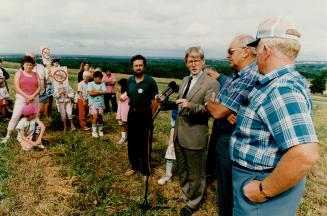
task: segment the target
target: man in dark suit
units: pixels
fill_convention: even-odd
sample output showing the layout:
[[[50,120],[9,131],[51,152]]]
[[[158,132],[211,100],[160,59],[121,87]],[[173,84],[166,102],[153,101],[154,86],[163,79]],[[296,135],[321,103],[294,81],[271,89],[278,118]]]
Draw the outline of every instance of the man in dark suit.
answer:
[[[185,77],[179,94],[179,98],[176,102],[178,105],[178,117],[177,115],[174,137],[174,142],[177,164],[177,169],[182,192],[180,196],[183,200],[187,201],[187,205],[180,210],[180,215],[191,215],[198,209],[204,193],[206,181],[205,179],[206,159],[208,140],[208,121],[209,115],[206,110],[204,105],[210,98],[213,93],[217,94],[218,88],[216,81],[212,79],[202,70],[205,64],[204,53],[200,47],[191,47],[186,51],[185,60],[186,65],[190,72],[190,76]]]

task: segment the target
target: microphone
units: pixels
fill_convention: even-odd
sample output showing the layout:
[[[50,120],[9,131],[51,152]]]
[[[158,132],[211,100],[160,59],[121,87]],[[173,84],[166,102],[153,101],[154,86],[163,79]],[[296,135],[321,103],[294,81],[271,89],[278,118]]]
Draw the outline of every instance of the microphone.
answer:
[[[171,81],[168,85],[168,86],[160,95],[159,93],[158,99],[159,97],[160,101],[166,101],[164,100],[168,99],[169,96],[175,92],[178,92],[179,88],[179,87],[176,83],[175,81]]]
[[[162,93],[157,96],[156,96],[155,100],[153,100],[151,105],[152,117],[153,115],[152,119],[155,119],[158,114],[164,105],[168,100],[170,95],[174,93],[174,92],[178,92],[179,88],[175,81],[171,81],[168,85],[168,86]]]

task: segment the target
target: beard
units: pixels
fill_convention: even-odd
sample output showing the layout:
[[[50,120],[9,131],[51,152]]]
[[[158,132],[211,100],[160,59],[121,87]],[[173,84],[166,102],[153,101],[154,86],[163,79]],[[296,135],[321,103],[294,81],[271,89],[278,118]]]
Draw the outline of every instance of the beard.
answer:
[[[144,71],[140,71],[140,70],[136,72],[135,71],[135,76],[139,78],[143,76],[144,75]]]

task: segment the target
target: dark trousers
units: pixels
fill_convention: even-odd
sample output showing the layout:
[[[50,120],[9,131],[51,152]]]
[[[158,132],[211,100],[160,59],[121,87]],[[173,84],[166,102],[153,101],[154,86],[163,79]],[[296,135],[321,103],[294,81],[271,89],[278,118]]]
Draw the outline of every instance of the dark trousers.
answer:
[[[116,94],[114,93],[106,93],[104,96],[105,108],[105,112],[117,112],[117,105]],[[110,108],[110,104],[111,102],[111,106]]]
[[[152,137],[153,128],[152,123],[152,116],[151,111],[134,111],[130,108],[128,115],[127,127],[128,149],[128,155],[129,161],[131,165],[131,169],[136,171],[140,171],[144,176],[150,173],[149,167],[151,162]]]
[[[207,183],[209,183],[213,182],[216,178],[216,157],[217,151],[216,153],[217,135],[217,129],[216,131],[217,126],[217,122],[216,119],[213,123],[212,133],[210,139],[208,146],[207,160],[206,163],[206,177]]]
[[[219,211],[219,216],[231,216],[233,209],[233,196],[232,173],[232,163],[230,155],[229,144],[232,133],[228,133],[222,134],[218,133],[216,136],[217,141],[216,142],[216,163],[217,183],[218,187],[217,188],[217,203]]]
[[[188,206],[194,209],[198,209],[202,200],[205,189],[206,183],[205,169],[206,163],[206,154],[207,150],[206,148],[198,150],[194,150],[182,147],[177,140],[174,144],[177,166],[177,173],[178,171],[180,185],[183,193],[187,199],[187,206]]]

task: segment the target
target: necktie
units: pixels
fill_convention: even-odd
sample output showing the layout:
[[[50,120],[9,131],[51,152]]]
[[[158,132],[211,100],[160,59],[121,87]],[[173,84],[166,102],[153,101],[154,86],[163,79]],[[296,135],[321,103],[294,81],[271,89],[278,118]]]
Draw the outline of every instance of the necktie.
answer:
[[[189,80],[185,89],[184,94],[183,92],[183,97],[181,98],[186,98],[187,95],[190,88],[191,82],[193,77],[191,75],[189,79]]]

